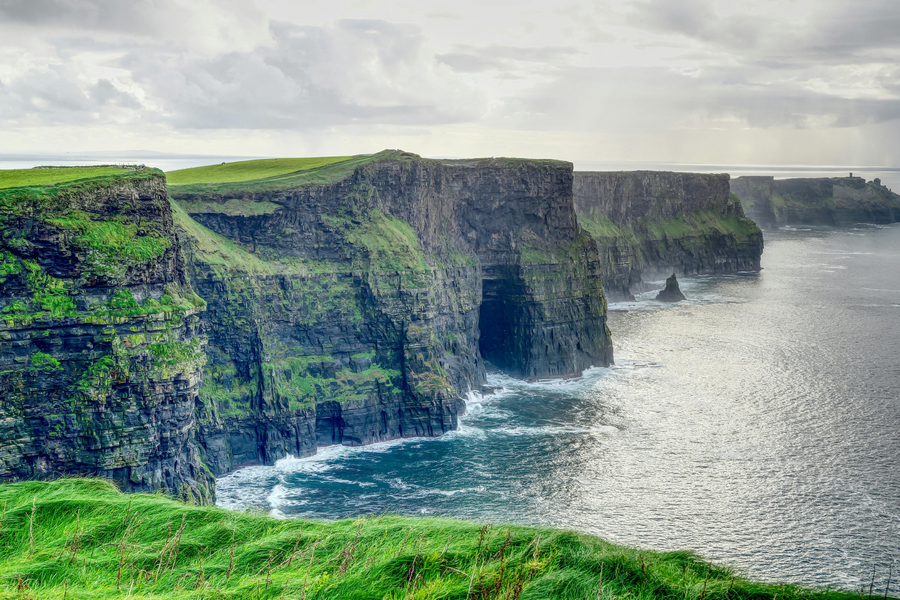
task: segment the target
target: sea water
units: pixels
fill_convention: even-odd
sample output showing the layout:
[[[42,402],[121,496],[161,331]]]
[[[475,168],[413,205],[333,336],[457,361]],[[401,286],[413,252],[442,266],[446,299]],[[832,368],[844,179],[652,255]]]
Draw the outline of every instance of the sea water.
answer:
[[[283,460],[273,467],[250,467],[218,480],[218,503],[231,509],[260,508],[279,516],[330,519],[386,512],[414,515],[445,515],[484,522],[547,525],[596,534],[611,541],[657,550],[689,549],[755,578],[854,589],[869,583],[874,565],[881,588],[891,563],[900,575],[900,226],[792,230],[767,234],[762,272],[686,279],[680,283],[688,301],[671,306],[655,302],[651,291],[633,302],[610,305],[616,365],[588,370],[579,379],[527,383],[494,373],[488,379],[500,392],[482,397],[471,395],[459,431],[434,439],[408,439],[360,448],[330,447],[309,458]]]

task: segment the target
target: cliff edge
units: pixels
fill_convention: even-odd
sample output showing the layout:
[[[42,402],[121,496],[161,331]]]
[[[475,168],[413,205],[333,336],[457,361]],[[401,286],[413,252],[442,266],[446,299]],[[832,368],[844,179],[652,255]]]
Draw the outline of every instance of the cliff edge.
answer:
[[[889,224],[900,221],[900,195],[893,193],[877,180],[868,183],[861,177],[831,178],[800,178],[777,180],[770,176],[744,176],[731,180],[731,190],[741,201],[748,215],[764,229],[774,230],[787,225],[847,225],[857,223]]]
[[[19,174],[24,185],[0,189],[0,459],[0,480],[48,478],[71,474],[111,477],[133,492],[164,489],[183,498],[205,503],[213,499],[214,477],[203,466],[194,440],[195,406],[205,359],[205,337],[200,333],[198,315],[206,307],[187,282],[184,260],[175,236],[164,174],[156,169],[91,168],[84,173],[64,168],[53,170],[27,170]],[[17,173],[5,180],[15,184]]]
[[[753,221],[745,217],[740,201],[730,193],[728,175],[641,171],[628,172],[575,172],[574,177],[574,199],[579,221],[597,242],[601,257],[605,289],[609,299],[631,299],[633,291],[644,291],[644,279],[661,279],[673,272],[685,275],[759,270],[763,244],[762,233]]]

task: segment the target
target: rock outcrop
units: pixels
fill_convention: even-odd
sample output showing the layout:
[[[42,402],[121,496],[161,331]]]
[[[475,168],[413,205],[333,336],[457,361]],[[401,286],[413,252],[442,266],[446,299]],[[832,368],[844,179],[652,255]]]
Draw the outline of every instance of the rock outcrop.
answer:
[[[857,223],[887,224],[900,221],[900,195],[893,193],[881,184],[879,180],[868,183],[861,177],[831,178],[801,178],[777,180],[770,176],[744,176],[731,180],[731,191],[739,198],[749,217],[755,220],[763,229],[774,230],[787,225],[845,225]]]
[[[675,272],[666,281],[665,288],[658,293],[656,297],[658,301],[673,303],[685,300],[685,296],[681,292]]]
[[[214,479],[202,463],[194,440],[195,410],[205,356],[205,338],[199,330],[199,316],[206,304],[191,291],[173,224],[164,175],[160,171],[145,169],[61,185],[0,190],[0,458],[0,480],[58,477],[67,474],[94,475],[115,479],[128,491],[166,490],[187,499],[208,503],[213,497]]]
[[[574,178],[574,194],[579,223],[587,229],[597,242],[600,253],[606,294],[611,299],[630,299],[634,291],[644,291],[644,280],[658,279],[673,271],[681,275],[690,275],[759,270],[763,244],[762,231],[745,216],[741,204],[729,191],[729,176],[686,173],[636,171],[632,172],[576,172]]]

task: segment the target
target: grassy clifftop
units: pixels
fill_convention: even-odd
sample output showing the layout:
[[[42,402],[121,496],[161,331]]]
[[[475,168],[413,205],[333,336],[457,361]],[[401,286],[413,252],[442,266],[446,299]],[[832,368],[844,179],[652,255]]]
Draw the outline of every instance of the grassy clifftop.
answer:
[[[655,553],[614,545],[594,537],[550,529],[515,526],[485,526],[448,519],[383,516],[331,522],[274,519],[260,514],[238,513],[212,507],[188,506],[159,495],[125,495],[103,480],[73,479],[50,482],[26,482],[0,486],[0,598],[20,599],[189,598],[427,599],[564,599],[769,600],[850,600],[854,594],[810,590],[788,585],[761,584],[745,580],[728,569],[705,563],[689,552]]]
[[[39,167],[27,169],[0,170],[0,189],[19,187],[41,186],[52,185],[83,179],[99,177],[113,177],[123,175],[137,170],[129,167],[112,165],[105,166],[73,167]]]
[[[227,163],[171,171],[167,173],[168,185],[179,185],[240,182],[282,176],[302,171],[306,171],[353,158],[349,156],[337,157],[287,158],[251,160]]]
[[[335,183],[349,177],[357,167],[372,162],[388,159],[401,159],[416,156],[399,151],[385,151],[370,155],[360,155],[349,157],[329,157],[302,159],[279,159],[247,161],[176,171],[169,174],[169,192],[175,198],[198,195],[217,195],[225,197],[239,197],[246,194],[282,191],[299,188],[309,185],[325,185]]]

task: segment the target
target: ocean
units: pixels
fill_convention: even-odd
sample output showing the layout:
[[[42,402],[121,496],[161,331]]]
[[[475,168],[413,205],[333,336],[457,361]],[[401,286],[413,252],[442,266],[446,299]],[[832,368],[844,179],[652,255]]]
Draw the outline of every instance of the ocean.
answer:
[[[757,579],[853,589],[868,585],[875,568],[877,589],[883,589],[889,565],[900,572],[900,226],[789,229],[767,234],[762,272],[682,279],[686,301],[672,306],[654,301],[655,292],[644,293],[633,302],[612,304],[609,323],[614,339],[616,365],[590,369],[577,379],[526,383],[495,373],[488,380],[500,392],[482,397],[471,393],[461,429],[439,438],[401,440],[365,447],[329,447],[310,458],[280,460],[274,467],[248,467],[218,480],[218,505],[233,509],[262,509],[280,517],[332,519],[387,512],[415,515],[443,515],[485,522],[548,525],[599,535],[611,541],[656,550],[689,550]]]

